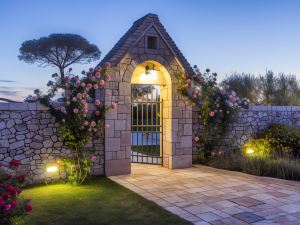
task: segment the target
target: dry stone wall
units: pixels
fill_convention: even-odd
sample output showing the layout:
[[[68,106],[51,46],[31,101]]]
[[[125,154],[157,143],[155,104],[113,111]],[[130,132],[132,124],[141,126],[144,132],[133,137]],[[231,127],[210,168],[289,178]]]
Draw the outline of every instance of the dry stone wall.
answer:
[[[286,124],[291,126],[300,127],[300,106],[250,106],[250,109],[242,109],[238,114],[235,120],[235,122],[230,125],[228,133],[225,137],[221,149],[225,151],[231,150],[236,148],[240,148],[246,141],[258,133],[264,130],[269,124],[273,123],[277,123]],[[202,128],[200,119],[198,117],[197,109],[193,109],[193,130],[197,130],[200,125],[200,129]],[[197,159],[199,144],[193,142],[193,160]]]
[[[7,165],[13,159],[20,160],[22,170],[27,171],[34,181],[41,181],[45,179],[47,175],[46,170],[47,165],[55,162],[63,157],[71,156],[71,151],[66,147],[58,136],[58,125],[55,121],[55,118],[48,112],[47,108],[42,105],[33,103],[0,103],[0,164]],[[99,175],[104,175],[104,153],[103,138],[99,138],[94,140],[86,146],[87,149],[92,148],[96,148],[96,152],[97,160],[93,169],[93,173]],[[61,166],[59,176],[64,178],[65,174]]]

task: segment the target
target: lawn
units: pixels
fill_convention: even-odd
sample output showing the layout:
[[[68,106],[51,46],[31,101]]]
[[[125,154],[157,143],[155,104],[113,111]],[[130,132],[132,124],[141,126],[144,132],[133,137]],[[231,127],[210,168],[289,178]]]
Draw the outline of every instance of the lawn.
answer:
[[[98,177],[84,185],[80,186],[73,186],[66,184],[55,184],[44,186],[39,186],[24,190],[22,195],[32,200],[33,210],[30,215],[26,217],[25,224],[36,225],[81,225],[112,224],[116,225],[153,224],[157,225],[166,224],[192,224],[175,215],[170,213],[154,203],[145,199],[131,191],[123,187],[104,177]]]

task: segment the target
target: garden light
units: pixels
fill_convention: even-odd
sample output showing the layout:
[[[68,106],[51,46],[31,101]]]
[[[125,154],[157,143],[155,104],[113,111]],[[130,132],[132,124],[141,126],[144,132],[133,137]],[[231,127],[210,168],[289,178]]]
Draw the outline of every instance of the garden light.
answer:
[[[248,154],[253,154],[254,152],[254,150],[252,149],[247,149],[246,152]]]
[[[48,173],[54,173],[58,171],[58,167],[56,166],[48,166],[46,170],[47,170]]]

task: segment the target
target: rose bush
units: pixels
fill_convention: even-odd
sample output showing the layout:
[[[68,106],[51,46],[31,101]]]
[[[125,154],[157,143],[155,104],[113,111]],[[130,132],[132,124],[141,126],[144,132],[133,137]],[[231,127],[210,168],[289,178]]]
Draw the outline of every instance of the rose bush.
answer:
[[[248,99],[240,99],[233,90],[231,90],[229,86],[219,86],[217,83],[217,73],[211,73],[209,69],[206,69],[205,73],[201,73],[198,67],[194,66],[194,76],[187,78],[182,74],[177,75],[178,81],[178,88],[179,92],[189,97],[195,107],[199,108],[198,113],[202,123],[203,123],[203,127],[199,126],[199,130],[194,130],[194,141],[202,144],[200,150],[200,160],[206,160],[211,154],[224,154],[217,149],[223,136],[226,133],[228,126],[233,119],[236,112],[242,107],[248,107],[250,103]]]
[[[104,105],[99,99],[95,99],[95,94],[97,90],[103,88],[105,84],[105,81],[110,80],[109,69],[110,71],[110,64],[106,62],[105,67],[90,68],[88,72],[82,72],[82,77],[71,74],[72,69],[69,69],[67,76],[66,75],[62,81],[55,73],[53,76],[56,81],[49,81],[48,85],[50,89],[47,95],[42,95],[40,91],[36,91],[38,101],[43,104],[49,107],[50,111],[56,118],[60,125],[59,130],[59,135],[64,139],[64,144],[72,150],[73,157],[62,159],[68,173],[68,180],[72,183],[77,185],[83,183],[87,176],[91,173],[92,165],[98,159],[91,153],[96,150],[93,148],[92,152],[89,152],[83,147],[96,136],[100,136],[103,128],[108,128],[109,126],[103,123],[105,112],[110,108],[117,109],[117,103],[112,103],[111,107],[104,106]],[[62,88],[63,92],[61,100],[62,103],[58,103],[52,100],[52,99],[60,88]]]
[[[9,164],[9,168],[4,168],[0,163],[0,224],[6,225],[15,224],[22,224],[22,220],[25,215],[32,210],[32,207],[29,199],[23,199],[18,196],[22,192],[22,188],[26,185],[25,179],[27,174],[18,174],[17,169],[20,164],[18,160],[12,160]]]

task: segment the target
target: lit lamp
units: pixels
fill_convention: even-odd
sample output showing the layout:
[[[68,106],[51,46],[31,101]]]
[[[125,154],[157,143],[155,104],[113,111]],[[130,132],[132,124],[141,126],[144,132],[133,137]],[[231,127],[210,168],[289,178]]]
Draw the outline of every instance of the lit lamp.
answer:
[[[154,63],[151,69],[150,68],[148,65],[146,65],[145,70],[145,74],[148,75],[156,75],[157,73],[157,71],[154,67]]]
[[[58,171],[58,167],[55,165],[50,165],[52,166],[48,166],[46,169],[47,172],[50,173],[54,173]]]
[[[254,152],[254,150],[252,149],[247,149],[246,152],[248,154],[253,154]]]

